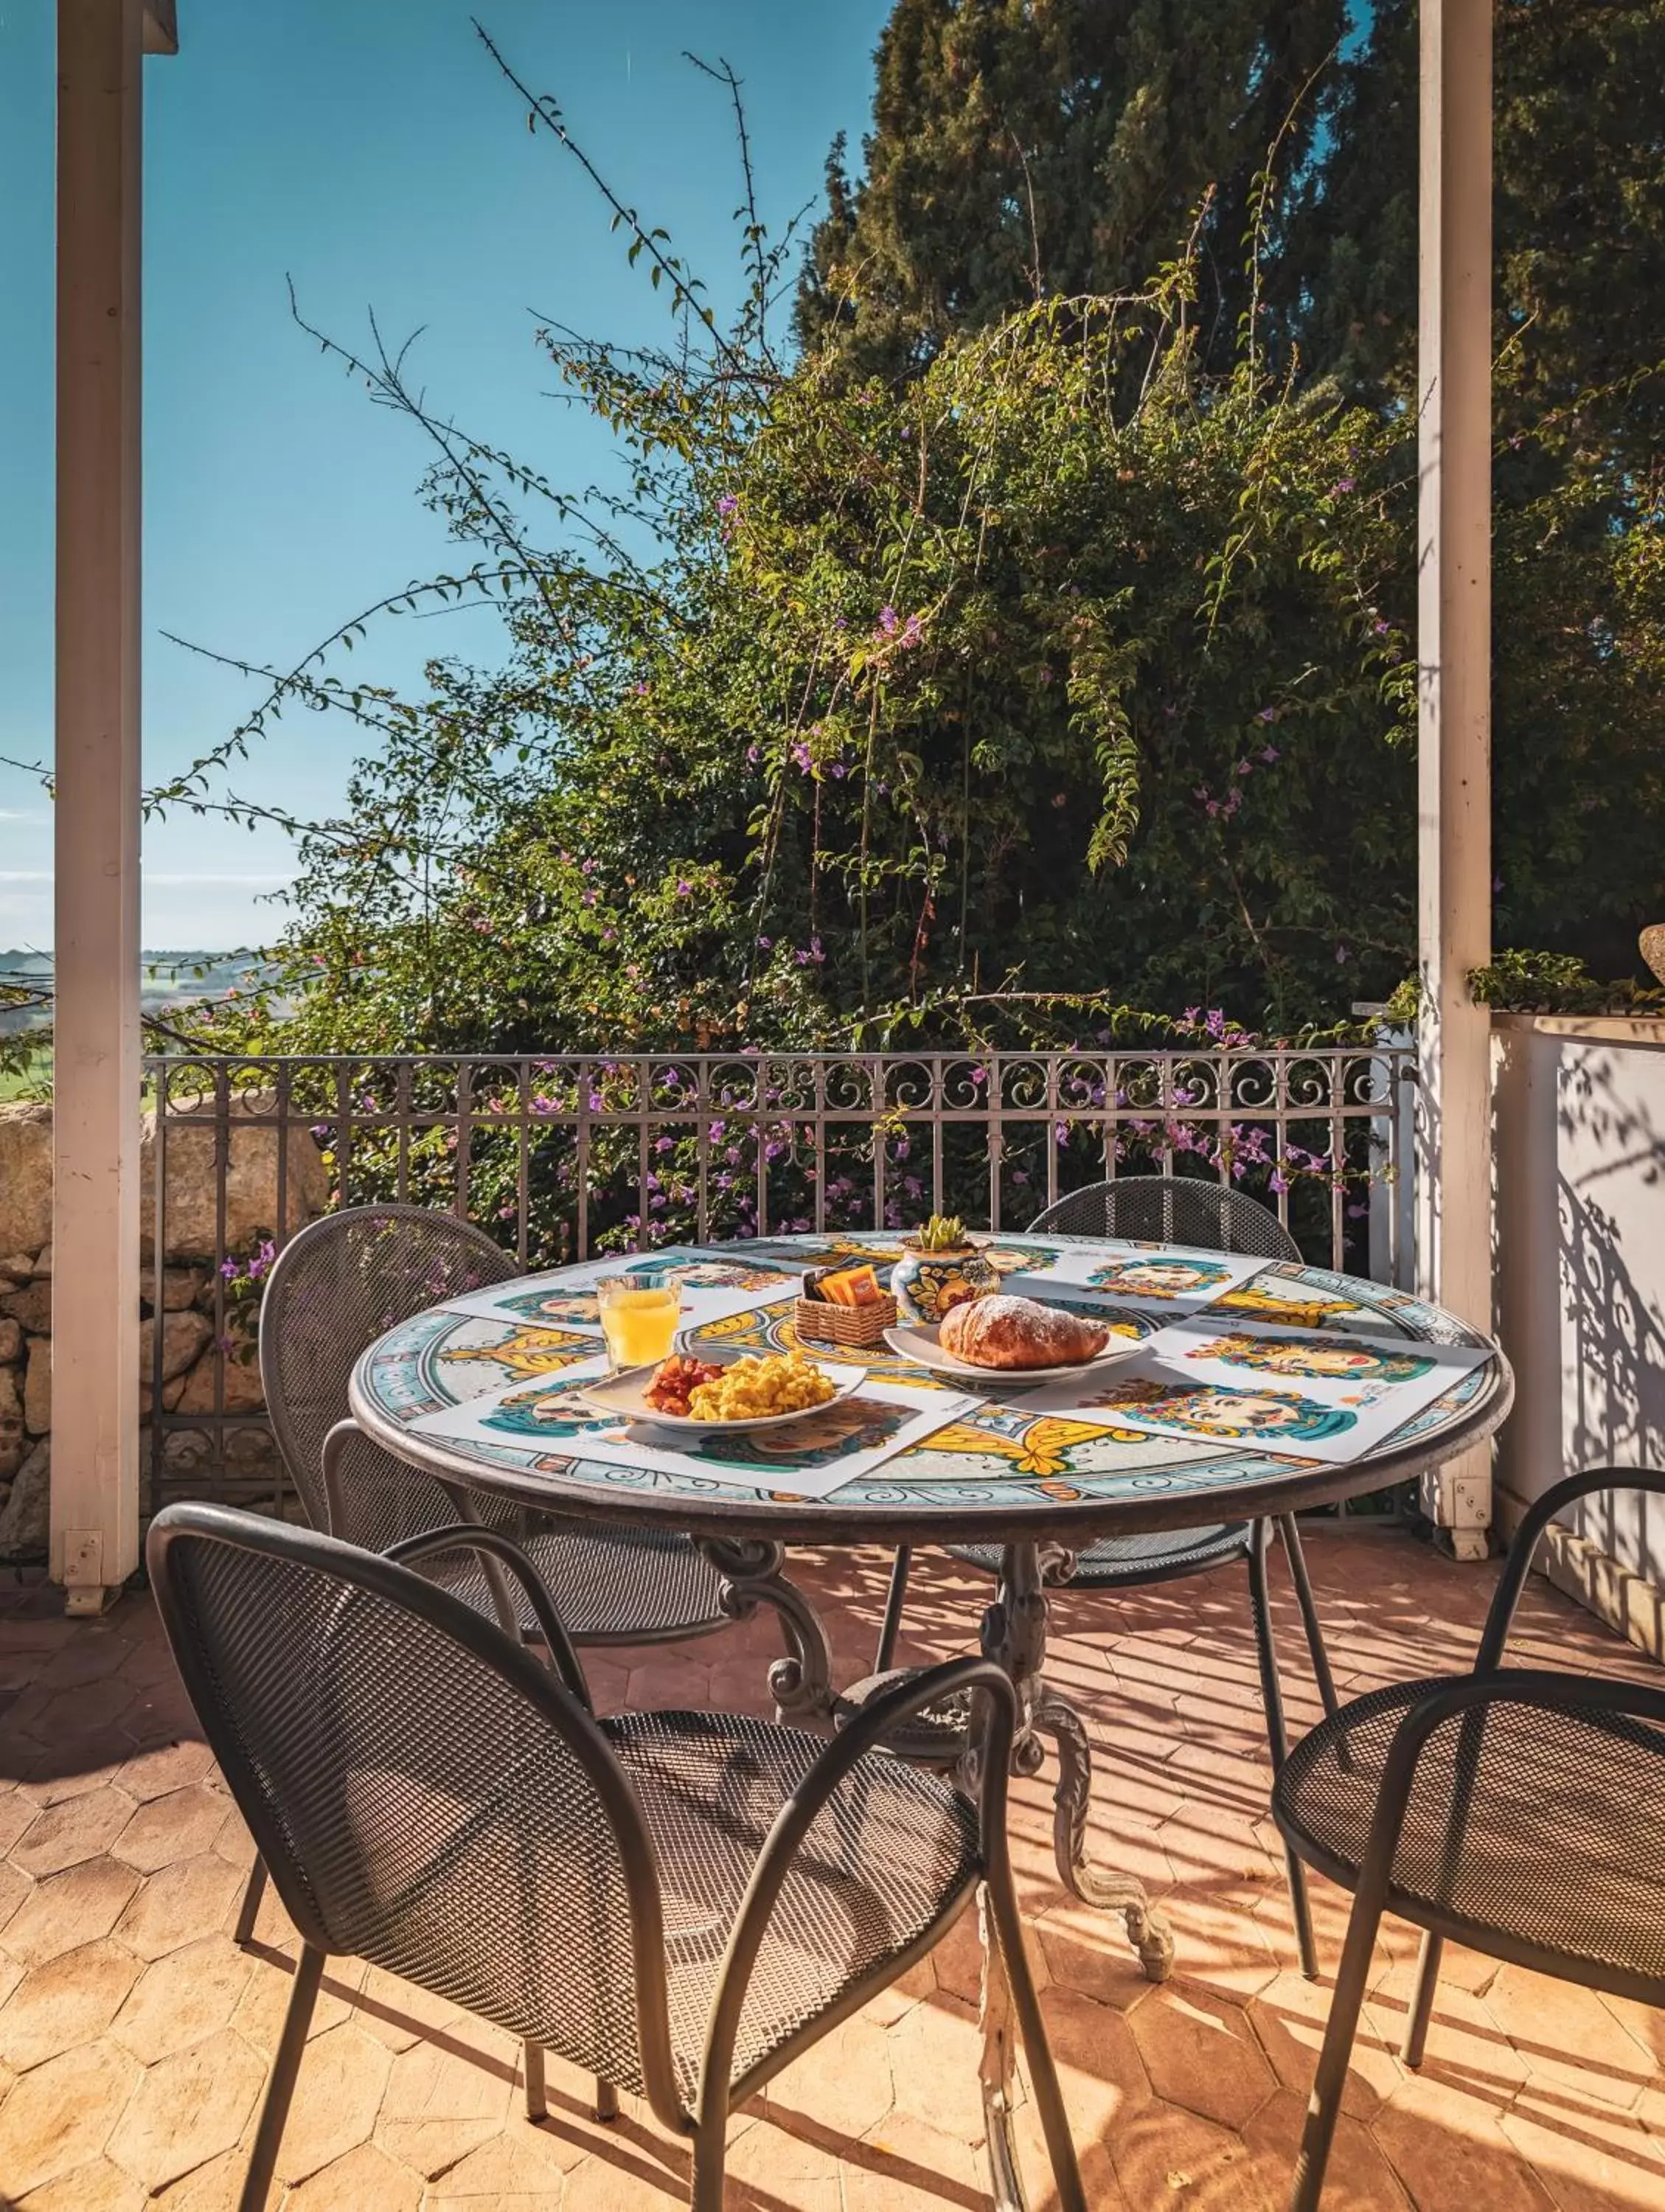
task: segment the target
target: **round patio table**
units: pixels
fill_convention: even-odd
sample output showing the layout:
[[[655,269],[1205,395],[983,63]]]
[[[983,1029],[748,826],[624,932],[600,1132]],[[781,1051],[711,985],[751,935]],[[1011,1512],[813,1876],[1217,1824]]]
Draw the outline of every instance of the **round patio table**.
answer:
[[[467,1520],[471,1491],[568,1517],[690,1533],[727,1582],[726,1606],[737,1618],[764,1602],[779,1615],[789,1650],[770,1670],[770,1686],[783,1719],[831,1726],[837,1708],[829,1641],[812,1607],[784,1571],[791,1546],[995,1545],[1002,1553],[999,1594],[982,1618],[982,1644],[1012,1675],[1020,1698],[1019,1770],[1037,1772],[1049,1736],[1059,1755],[1054,1837],[1061,1879],[1083,1899],[1122,1913],[1147,1975],[1162,1979],[1172,1961],[1172,1941],[1133,1878],[1091,1866],[1085,1855],[1091,1759],[1080,1715],[1046,1680],[1047,1582],[1066,1580],[1071,1554],[1097,1539],[1273,1517],[1374,1492],[1445,1462],[1491,1434],[1508,1413],[1514,1384],[1498,1346],[1448,1312],[1382,1285],[1296,1263],[1270,1262],[1205,1310],[1214,1318],[1478,1347],[1486,1357],[1375,1449],[1347,1464],[1326,1464],[1106,1425],[1003,1403],[992,1377],[976,1407],[826,1498],[795,1497],[696,1474],[585,1458],[582,1417],[544,1426],[520,1416],[448,1435],[411,1425],[480,1396],[522,1407],[560,1386],[561,1369],[598,1352],[592,1266],[526,1278],[395,1326],[363,1355],[351,1380],[350,1405],[357,1425],[386,1450],[441,1481]],[[618,1261],[617,1267],[685,1264],[725,1310],[692,1321],[678,1341],[696,1355],[707,1345],[764,1352],[793,1346],[793,1303],[767,1304],[803,1265],[836,1251],[898,1257],[895,1238],[854,1234],[753,1240]],[[1083,1288],[1083,1255],[1112,1263],[1156,1259],[1153,1249],[1112,1241],[994,1236],[980,1238],[1004,1272],[1042,1278],[1066,1264],[1076,1279],[1054,1284],[1059,1296]],[[872,1354],[816,1346],[828,1358],[866,1362],[877,1381],[933,1386],[882,1346]]]

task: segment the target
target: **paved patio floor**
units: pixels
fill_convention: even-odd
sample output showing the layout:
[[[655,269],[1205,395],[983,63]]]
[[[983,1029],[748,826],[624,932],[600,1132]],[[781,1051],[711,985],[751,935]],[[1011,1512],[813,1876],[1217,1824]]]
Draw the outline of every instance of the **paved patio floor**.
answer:
[[[69,1625],[46,1591],[0,1596],[0,2201],[23,2212],[223,2212],[233,2205],[289,1986],[295,1942],[270,1893],[253,1956],[228,1939],[252,1847],[198,1737],[148,1599],[132,1596],[103,1622]],[[1053,1673],[1087,1713],[1098,1759],[1094,1847],[1153,1884],[1176,1929],[1178,1971],[1162,1989],[1142,1980],[1114,1920],[1065,1900],[1051,1872],[1045,1781],[1016,1791],[1018,1867],[1048,2018],[1095,2212],[1268,2212],[1282,2204],[1329,1990],[1297,1973],[1273,1831],[1245,1588],[1235,1571],[1109,1601],[1066,1599],[1058,1606]],[[1448,1962],[1425,2068],[1413,2077],[1395,2059],[1415,1941],[1400,1926],[1382,1942],[1326,2200],[1338,2212],[1637,2212],[1665,2205],[1665,2016],[1460,1953]],[[330,1967],[270,2201],[285,2212],[653,2212],[684,2202],[685,2155],[633,2101],[605,2129],[588,2117],[586,2080],[552,2063],[550,2120],[534,2128],[521,2115],[517,2044],[374,1970],[343,1960]],[[977,2081],[976,1939],[964,1923],[933,1963],[837,2031],[733,2122],[729,2202],[762,2212],[962,2212],[987,2203]],[[1313,1571],[1343,1693],[1466,1663],[1493,1578],[1391,1532],[1313,1538]],[[592,1663],[599,1705],[700,1704],[757,1711],[775,1632],[760,1620],[686,1648]],[[882,1558],[804,1557],[848,1676],[866,1671],[884,1584]],[[1545,1662],[1658,1671],[1539,1583],[1525,1607],[1519,1649]],[[987,1586],[946,1559],[921,1559],[906,1656],[944,1656],[970,1644]],[[1286,1583],[1279,1582],[1279,1627],[1297,1727],[1316,1717]],[[1338,1955],[1346,1900],[1321,1881],[1315,1903],[1327,1975]],[[1036,2207],[1048,2201],[1039,2140],[1026,2142],[1026,2171]]]

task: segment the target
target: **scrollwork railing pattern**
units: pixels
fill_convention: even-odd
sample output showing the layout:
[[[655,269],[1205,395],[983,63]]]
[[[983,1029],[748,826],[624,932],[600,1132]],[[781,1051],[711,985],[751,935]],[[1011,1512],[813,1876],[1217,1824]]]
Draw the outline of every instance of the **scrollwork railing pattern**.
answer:
[[[319,1207],[394,1199],[456,1210],[492,1232],[528,1269],[662,1243],[908,1226],[934,1210],[1012,1235],[1067,1189],[1116,1175],[1167,1171],[1231,1182],[1273,1207],[1315,1262],[1402,1281],[1407,1267],[1412,1052],[1406,1045],[1259,1048],[1228,1043],[1217,1049],[1039,1052],[788,1053],[337,1057],[177,1055],[146,1063],[159,1126],[154,1213],[145,1232],[158,1251],[215,1271],[215,1339],[230,1368],[240,1362],[270,1252]],[[161,1490],[174,1433],[210,1434],[213,1473],[224,1476],[239,1433],[260,1428],[259,1413],[231,1371],[206,1405],[170,1406],[157,1329],[149,1452]],[[248,1489],[270,1490],[252,1440]],[[209,1484],[218,1495],[240,1494],[230,1478]]]

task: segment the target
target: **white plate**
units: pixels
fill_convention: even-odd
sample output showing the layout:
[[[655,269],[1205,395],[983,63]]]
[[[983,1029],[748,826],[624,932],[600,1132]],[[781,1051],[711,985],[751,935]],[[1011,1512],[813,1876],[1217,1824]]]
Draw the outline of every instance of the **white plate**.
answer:
[[[690,1438],[773,1428],[806,1419],[851,1397],[869,1377],[866,1369],[816,1358],[814,1364],[836,1384],[834,1395],[817,1405],[785,1413],[735,1419],[705,1420],[662,1413],[647,1403],[646,1393],[659,1363],[634,1368],[583,1386],[581,1395],[586,1404],[639,1425],[650,1426],[667,1437]],[[707,1365],[724,1365],[756,1354],[714,1348],[696,1355]]]
[[[1114,1334],[1106,1347],[1091,1360],[1033,1368],[992,1368],[965,1361],[940,1348],[940,1324],[901,1324],[884,1331],[885,1344],[900,1357],[933,1373],[963,1382],[973,1379],[985,1385],[1024,1385],[1077,1377],[1097,1372],[1133,1355],[1140,1349],[1143,1339]]]

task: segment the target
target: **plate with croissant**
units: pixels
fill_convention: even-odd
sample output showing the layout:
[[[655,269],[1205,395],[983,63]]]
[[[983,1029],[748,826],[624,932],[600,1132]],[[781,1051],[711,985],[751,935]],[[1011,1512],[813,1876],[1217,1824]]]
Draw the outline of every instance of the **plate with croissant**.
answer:
[[[911,1363],[957,1380],[1002,1375],[1036,1382],[1079,1376],[1130,1357],[1139,1349],[1139,1341],[1085,1315],[1014,1295],[995,1292],[954,1306],[939,1324],[898,1325],[884,1332],[889,1349]]]

